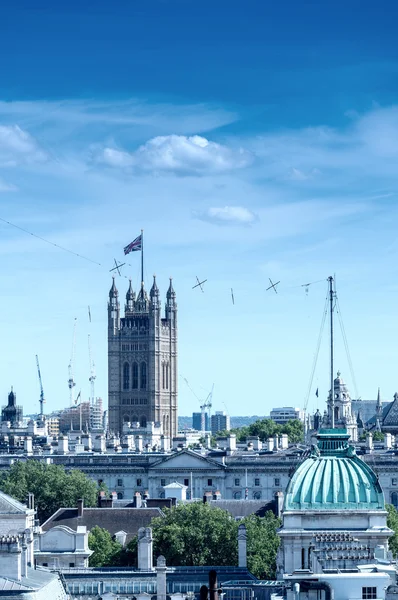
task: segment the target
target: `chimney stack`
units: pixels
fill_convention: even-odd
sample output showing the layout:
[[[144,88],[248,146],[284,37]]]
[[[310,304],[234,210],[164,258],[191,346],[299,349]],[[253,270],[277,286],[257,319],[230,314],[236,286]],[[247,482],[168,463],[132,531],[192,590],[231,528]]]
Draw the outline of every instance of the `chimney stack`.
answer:
[[[247,535],[246,526],[242,523],[238,528],[238,566],[246,568],[247,566]]]
[[[146,528],[142,527],[138,531],[138,569],[144,571],[153,571],[153,544],[152,529],[149,527]]]
[[[157,560],[156,575],[157,593],[157,597],[156,595],[157,600],[166,600],[167,595],[166,584],[166,570],[167,570],[165,557],[161,555]]]

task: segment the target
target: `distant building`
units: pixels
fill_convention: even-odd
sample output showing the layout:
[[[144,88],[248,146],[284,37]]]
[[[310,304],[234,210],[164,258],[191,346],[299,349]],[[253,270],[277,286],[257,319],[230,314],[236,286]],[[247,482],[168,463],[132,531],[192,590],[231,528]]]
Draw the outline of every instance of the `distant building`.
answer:
[[[67,408],[59,412],[59,433],[66,433],[72,430],[78,431],[90,429],[96,431],[103,431],[103,420],[102,399],[98,397],[92,407],[89,401],[82,402],[78,405]]]
[[[202,429],[202,413],[200,412],[193,412],[192,415],[192,427],[194,430],[201,431]],[[210,431],[209,416],[207,412],[206,411],[204,415],[205,419],[205,431]]]
[[[122,318],[118,292],[114,281],[109,294],[108,313],[108,388],[109,430],[121,434],[124,422],[139,422],[141,427],[146,427],[147,422],[158,422],[162,424],[164,435],[173,438],[177,432],[177,389],[178,385],[177,368],[177,310],[176,295],[171,281],[167,292],[164,316],[162,314],[159,290],[155,278],[148,297],[143,281],[137,296],[133,289],[131,283],[127,292],[124,313]]]
[[[16,395],[11,387],[11,391],[8,396],[8,405],[2,408],[1,419],[2,422],[9,422],[13,426],[17,425],[18,423],[22,423],[23,419],[23,411],[22,406],[16,406]]]
[[[46,418],[48,433],[50,436],[57,437],[59,434],[59,417],[55,417],[51,416]]]
[[[214,436],[217,432],[222,431],[230,431],[230,417],[225,412],[221,411],[216,411],[216,413],[211,416],[211,432]]]
[[[297,420],[304,421],[304,411],[298,408],[290,407],[282,407],[280,408],[273,408],[270,413],[270,418],[274,421],[279,424],[284,424],[291,420]]]

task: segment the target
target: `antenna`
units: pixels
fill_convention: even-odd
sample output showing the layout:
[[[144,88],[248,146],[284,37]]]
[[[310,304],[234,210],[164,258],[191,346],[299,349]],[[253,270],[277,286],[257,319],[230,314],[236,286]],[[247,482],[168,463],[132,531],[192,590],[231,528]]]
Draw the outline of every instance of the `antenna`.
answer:
[[[76,384],[74,380],[73,373],[75,353],[76,335],[76,330],[77,318],[74,319],[73,337],[71,354],[71,358],[68,367],[69,377],[68,381],[68,385],[70,392],[70,406],[73,406],[77,404],[77,400],[74,401],[73,389]]]
[[[330,390],[331,398],[331,424],[333,430],[335,426],[334,403],[334,356],[333,323],[333,309],[334,311],[333,302],[334,298],[333,285],[333,278],[331,275],[328,279],[329,283],[329,292],[330,314],[330,380],[331,386]]]
[[[96,377],[95,364],[92,358],[91,345],[91,341],[90,334],[88,334],[88,349],[89,353],[90,375],[89,380],[91,388],[90,399],[90,426],[93,430],[94,426],[94,420],[95,390],[95,383]]]

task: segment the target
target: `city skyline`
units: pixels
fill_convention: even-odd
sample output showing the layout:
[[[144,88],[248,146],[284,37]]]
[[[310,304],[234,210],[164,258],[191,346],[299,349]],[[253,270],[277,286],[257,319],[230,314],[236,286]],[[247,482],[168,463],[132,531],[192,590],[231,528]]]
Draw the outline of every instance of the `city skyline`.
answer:
[[[391,400],[398,387],[395,378],[397,322],[396,315],[397,213],[398,102],[396,76],[398,61],[394,27],[395,4],[387,2],[389,10],[373,12],[366,2],[359,12],[340,0],[331,7],[298,6],[291,0],[280,6],[266,6],[257,0],[245,4],[221,0],[217,5],[151,0],[142,5],[121,1],[112,7],[103,1],[82,7],[74,0],[59,8],[45,0],[36,11],[23,2],[5,8],[0,30],[0,62],[2,73],[0,104],[0,249],[2,259],[0,406],[6,405],[11,385],[26,414],[39,410],[40,391],[34,356],[39,355],[47,413],[69,405],[68,376],[74,321],[77,317],[75,382],[85,400],[90,396],[90,372],[87,337],[90,333],[97,376],[95,393],[107,402],[107,302],[114,258],[124,263],[123,248],[145,229],[145,286],[149,292],[154,272],[163,298],[172,275],[179,310],[179,415],[199,411],[199,403],[184,382],[184,377],[198,396],[205,398],[214,383],[213,408],[231,414],[267,414],[275,406],[304,406],[329,277],[335,275],[356,381],[352,379],[341,335],[337,335],[335,365],[347,382],[353,398],[375,399],[380,385],[383,400]],[[329,386],[327,329],[325,333],[307,407],[324,409]],[[139,253],[130,254],[116,283],[123,303],[130,276],[136,293],[141,285]],[[5,220],[86,258],[78,258],[7,224]],[[207,280],[203,291],[193,288],[197,277]],[[267,289],[270,279],[280,282],[277,294]],[[14,29],[18,28],[19,47],[15,46]]]

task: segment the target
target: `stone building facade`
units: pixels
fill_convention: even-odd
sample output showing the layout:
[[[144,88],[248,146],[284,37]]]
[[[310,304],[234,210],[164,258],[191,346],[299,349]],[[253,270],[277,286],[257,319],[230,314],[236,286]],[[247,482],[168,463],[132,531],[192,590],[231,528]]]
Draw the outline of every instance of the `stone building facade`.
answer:
[[[161,422],[164,435],[171,438],[177,434],[177,390],[178,386],[177,369],[177,310],[176,297],[171,280],[166,296],[165,315],[161,316],[161,304],[159,291],[155,277],[148,297],[143,283],[137,296],[132,288],[131,281],[126,296],[124,318],[121,313],[118,291],[114,280],[109,294],[108,313],[108,390],[109,430],[115,433],[122,433],[124,423],[139,423],[144,428],[148,422]]]

